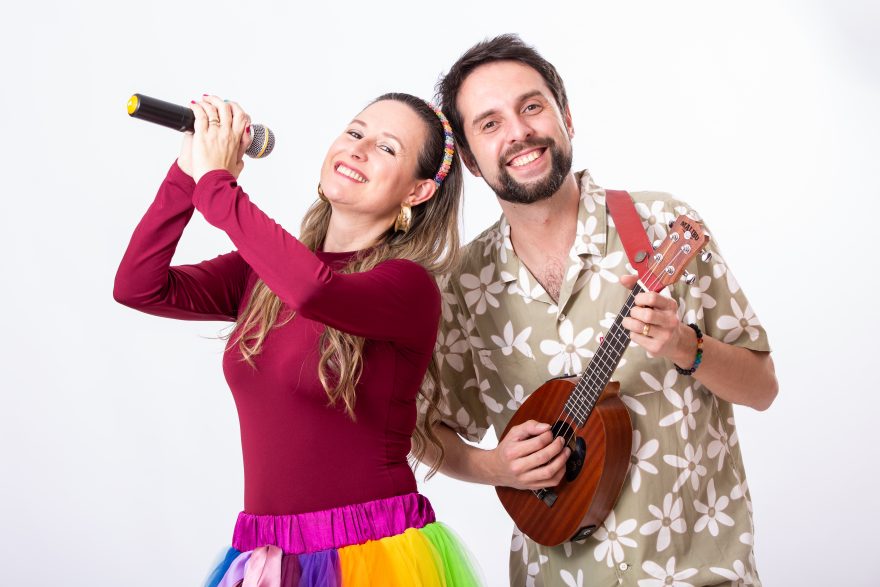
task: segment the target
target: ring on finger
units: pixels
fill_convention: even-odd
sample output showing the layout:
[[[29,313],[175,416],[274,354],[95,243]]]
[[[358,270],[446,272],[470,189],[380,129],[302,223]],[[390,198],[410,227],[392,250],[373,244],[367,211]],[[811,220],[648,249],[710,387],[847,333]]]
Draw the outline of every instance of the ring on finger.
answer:
[[[208,122],[211,125],[220,126],[221,124],[219,119],[209,119]]]
[[[649,336],[650,328],[650,324],[645,323],[645,324],[642,331],[642,336],[648,337]]]

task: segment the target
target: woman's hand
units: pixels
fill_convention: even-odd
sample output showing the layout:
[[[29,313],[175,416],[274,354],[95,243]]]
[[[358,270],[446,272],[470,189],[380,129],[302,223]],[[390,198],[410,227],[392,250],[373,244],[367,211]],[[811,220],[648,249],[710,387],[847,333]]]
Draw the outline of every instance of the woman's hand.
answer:
[[[178,167],[186,174],[192,177],[192,153],[193,133],[188,132],[184,132],[180,153],[177,160]]]
[[[191,138],[191,157],[187,161],[183,152],[186,151],[188,138],[184,138],[181,157],[185,161],[178,163],[182,170],[189,172],[184,165],[191,165],[191,175],[197,183],[208,171],[224,169],[237,178],[243,169],[243,156],[250,143],[250,118],[237,103],[224,101],[215,96],[204,96],[201,101],[192,103],[190,107],[195,115],[194,133]]]

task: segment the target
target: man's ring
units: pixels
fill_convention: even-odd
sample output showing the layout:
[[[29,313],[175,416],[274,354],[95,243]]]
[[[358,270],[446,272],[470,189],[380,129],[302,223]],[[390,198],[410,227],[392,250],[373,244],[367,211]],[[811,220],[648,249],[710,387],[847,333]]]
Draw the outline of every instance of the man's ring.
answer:
[[[642,331],[642,336],[648,337],[649,336],[650,328],[650,324],[648,324],[646,323]]]
[[[218,119],[209,119],[208,122],[212,125],[220,126],[220,120]]]

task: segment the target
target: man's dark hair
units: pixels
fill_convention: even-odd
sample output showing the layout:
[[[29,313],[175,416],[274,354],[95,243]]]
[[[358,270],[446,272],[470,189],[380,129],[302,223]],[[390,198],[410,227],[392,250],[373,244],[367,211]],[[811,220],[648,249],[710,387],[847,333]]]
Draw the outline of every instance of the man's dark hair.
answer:
[[[555,67],[541,56],[534,48],[526,44],[515,34],[503,34],[476,44],[468,50],[453,64],[448,73],[439,80],[436,86],[435,98],[441,105],[454,131],[459,148],[467,156],[472,155],[464,133],[462,117],[456,102],[457,95],[465,79],[479,66],[496,61],[515,61],[535,69],[544,79],[563,115],[568,105],[568,100],[563,82]]]

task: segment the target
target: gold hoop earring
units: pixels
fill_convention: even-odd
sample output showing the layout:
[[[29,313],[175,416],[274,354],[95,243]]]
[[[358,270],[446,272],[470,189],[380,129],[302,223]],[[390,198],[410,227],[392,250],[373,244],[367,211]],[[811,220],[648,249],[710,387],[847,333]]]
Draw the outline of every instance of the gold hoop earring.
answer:
[[[328,202],[329,204],[329,201],[325,195],[322,189],[320,182],[319,183],[317,189],[318,196],[321,201]]]
[[[403,204],[399,213],[396,219],[394,227],[395,231],[406,233],[409,229],[412,221],[412,215],[411,206]]]

